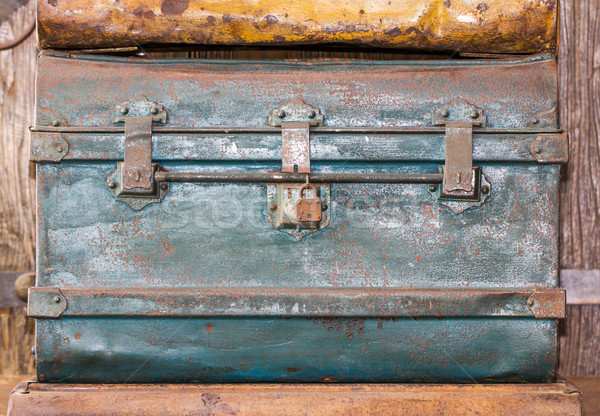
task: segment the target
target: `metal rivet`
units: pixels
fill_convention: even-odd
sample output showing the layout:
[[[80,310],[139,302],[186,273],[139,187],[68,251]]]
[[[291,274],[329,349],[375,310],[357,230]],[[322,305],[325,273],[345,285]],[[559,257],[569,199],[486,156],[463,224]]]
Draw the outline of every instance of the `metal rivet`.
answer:
[[[429,190],[430,192],[434,192],[437,191],[437,186],[435,185],[429,185]]]
[[[155,114],[154,115],[158,114],[159,110],[157,107],[152,107],[151,110],[151,114]]]
[[[323,212],[327,211],[328,207],[326,204],[323,204],[322,206],[322,210]]]
[[[59,145],[56,149],[58,153],[62,153],[63,152],[63,148]]]
[[[532,120],[531,118],[531,123],[533,124],[537,124],[539,123],[539,119],[537,118],[533,118]]]
[[[52,123],[52,124],[54,127],[58,127],[60,124],[61,123],[57,120],[54,120]]]
[[[127,107],[121,107],[120,110],[121,114],[126,115],[124,114],[128,114],[129,110]]]
[[[108,186],[109,189],[115,189],[117,185],[118,184],[114,181],[109,181]]]
[[[479,112],[477,110],[473,110],[470,115],[471,118],[474,119],[478,118],[479,116]]]
[[[286,112],[283,110],[279,110],[277,114],[278,117],[282,119],[286,117]]]
[[[534,305],[534,300],[531,298],[530,297],[527,301],[527,305],[530,307],[533,307]]]
[[[54,303],[60,303],[61,300],[59,296],[55,296],[53,299]]]
[[[137,171],[132,172],[132,176],[134,181],[137,182],[139,182],[141,178],[141,174],[139,170],[135,170]]]
[[[309,115],[307,116],[311,119],[315,118],[316,116],[316,112],[314,111],[310,111]]]
[[[277,204],[274,202],[272,202],[269,206],[269,210],[271,211],[275,211],[277,208]]]
[[[443,109],[440,113],[441,116],[445,118],[447,118],[449,115],[449,111],[447,109]]]
[[[542,148],[540,146],[536,146],[534,147],[534,151],[537,155],[538,154],[542,153]]]
[[[161,184],[160,189],[164,191],[166,191],[168,189],[168,185],[166,184]]]
[[[31,349],[31,354],[34,355],[36,354],[36,351],[35,346],[32,346]]]
[[[482,186],[481,190],[482,194],[487,194],[491,191],[490,190],[489,186],[485,185],[483,186]]]

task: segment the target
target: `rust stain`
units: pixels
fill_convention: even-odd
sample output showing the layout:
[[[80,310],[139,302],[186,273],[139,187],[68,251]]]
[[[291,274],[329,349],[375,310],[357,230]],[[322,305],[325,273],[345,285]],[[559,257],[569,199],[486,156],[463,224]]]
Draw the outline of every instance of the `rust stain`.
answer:
[[[162,0],[160,8],[161,8],[161,13],[165,15],[180,15],[188,9],[189,4],[188,0]]]

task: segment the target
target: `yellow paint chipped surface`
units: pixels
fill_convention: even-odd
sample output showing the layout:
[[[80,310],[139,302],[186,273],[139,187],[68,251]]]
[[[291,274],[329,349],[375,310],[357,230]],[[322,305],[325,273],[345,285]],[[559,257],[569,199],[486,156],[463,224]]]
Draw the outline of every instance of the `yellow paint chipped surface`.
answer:
[[[184,43],[188,44],[237,45],[344,43],[388,47],[440,50],[457,50],[469,52],[526,53],[555,50],[556,44],[557,18],[557,0],[330,0],[326,1],[304,0],[120,0],[117,6],[113,0],[38,0],[39,26],[39,38],[42,47],[63,48],[112,47],[159,43],[164,44]]]

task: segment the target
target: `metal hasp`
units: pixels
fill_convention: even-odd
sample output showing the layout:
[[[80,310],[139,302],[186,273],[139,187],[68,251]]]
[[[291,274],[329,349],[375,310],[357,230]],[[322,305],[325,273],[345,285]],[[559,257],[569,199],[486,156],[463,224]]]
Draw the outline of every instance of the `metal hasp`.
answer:
[[[113,119],[113,123],[124,123],[125,138],[124,143],[124,161],[118,164],[117,169],[107,178],[107,187],[116,198],[128,204],[134,209],[138,210],[153,202],[160,202],[168,188],[168,184],[163,184],[159,187],[154,179],[154,172],[158,169],[158,165],[152,163],[152,122],[166,123],[167,114],[162,105],[148,99],[142,95],[136,95],[129,101],[116,106],[116,113]]]
[[[299,99],[294,99],[272,110],[268,117],[268,126],[282,127],[282,172],[291,173],[310,173],[310,127],[323,126],[323,116],[319,109],[307,104]]]
[[[269,115],[267,125],[282,128],[282,172],[289,174],[306,174],[306,184],[300,185],[291,183],[280,185],[269,185],[267,193],[267,210],[272,212],[267,214],[268,223],[275,229],[279,229],[296,237],[298,241],[306,235],[324,227],[329,224],[329,216],[323,219],[322,210],[322,197],[329,198],[330,193],[329,186],[325,185],[317,187],[308,183],[311,171],[310,158],[310,127],[323,126],[323,116],[319,109],[308,104],[299,99],[294,99],[272,110]],[[311,194],[307,195],[309,189]]]
[[[445,199],[463,201],[460,204],[446,203],[452,211],[458,213],[467,209],[471,206],[480,204],[482,196],[489,194],[490,187],[489,183],[485,182],[485,192],[479,192],[485,179],[481,173],[481,169],[473,169],[473,127],[486,127],[487,119],[482,109],[471,104],[462,98],[457,98],[448,104],[437,108],[434,112],[432,122],[434,126],[445,126],[446,130],[445,139],[445,164],[443,168],[443,181],[439,196],[443,204]],[[474,204],[465,203],[464,201],[472,201]]]

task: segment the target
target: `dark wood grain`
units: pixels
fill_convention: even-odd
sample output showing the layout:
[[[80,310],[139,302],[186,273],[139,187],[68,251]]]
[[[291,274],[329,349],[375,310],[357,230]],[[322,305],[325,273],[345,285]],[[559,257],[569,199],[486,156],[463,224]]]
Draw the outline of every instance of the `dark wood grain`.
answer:
[[[35,60],[37,52],[35,37],[31,36],[16,48],[0,53],[0,167],[2,174],[0,178],[0,271],[4,272],[30,270],[34,268],[35,252],[34,192],[35,184],[28,158],[28,127],[32,119],[33,109]],[[25,306],[17,307],[0,307],[0,375],[30,374],[34,371],[32,351],[34,326],[33,320],[27,319]],[[19,36],[35,18],[35,1],[27,6],[20,8],[11,14],[9,18],[0,24],[0,43],[11,40]],[[14,280],[8,284],[0,285],[6,290],[13,290]]]
[[[562,267],[576,269],[600,269],[600,0],[564,0],[561,5],[559,61],[559,95],[561,127],[570,134],[570,162],[565,171],[562,192],[561,218],[562,224]],[[563,325],[563,334],[561,338],[560,373],[564,375],[600,375],[600,305],[570,305],[568,309],[568,316]]]
[[[31,353],[34,337],[34,319],[27,318],[26,307],[0,307],[0,375],[5,375],[32,374],[34,371],[34,365],[33,356]]]
[[[600,0],[563,0],[561,8],[561,15],[559,63],[560,124],[570,135],[570,160],[563,185],[562,206],[562,268],[587,269],[600,268],[600,61]]]
[[[561,341],[561,348],[559,373],[564,376],[600,376],[600,330],[599,326],[600,322],[600,305],[569,305],[567,308],[567,317],[563,322]]]
[[[34,96],[34,78],[36,51],[35,37],[31,35],[27,40],[13,49],[0,53],[0,165],[2,174],[0,178],[0,271],[12,271],[33,270],[35,254],[35,218],[34,214],[35,196],[35,182],[31,174],[29,158],[28,129],[32,119]],[[35,17],[35,3],[19,9],[13,13],[9,19],[0,25],[0,43],[16,38],[26,29]]]

